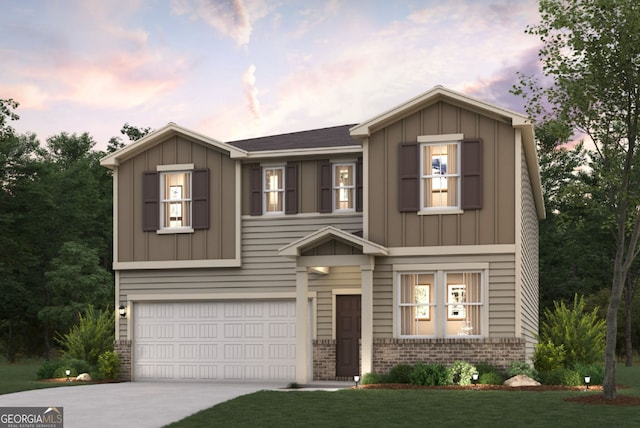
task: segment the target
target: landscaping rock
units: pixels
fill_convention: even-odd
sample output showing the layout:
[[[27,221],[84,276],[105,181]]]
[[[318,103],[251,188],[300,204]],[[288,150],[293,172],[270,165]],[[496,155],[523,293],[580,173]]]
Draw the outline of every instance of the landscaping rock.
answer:
[[[82,373],[76,377],[76,381],[90,381],[92,380],[91,376],[87,373]]]
[[[531,378],[525,375],[518,375],[508,379],[504,383],[504,385],[511,387],[534,386],[541,386],[540,382],[538,382]]]

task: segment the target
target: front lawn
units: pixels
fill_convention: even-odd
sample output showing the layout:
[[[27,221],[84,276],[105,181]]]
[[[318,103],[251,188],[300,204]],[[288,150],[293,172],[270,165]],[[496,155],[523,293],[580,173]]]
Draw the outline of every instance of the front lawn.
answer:
[[[62,386],[78,385],[78,383],[60,383],[44,382],[37,379],[37,372],[43,363],[42,360],[34,359],[36,360],[27,360],[15,363],[0,362],[0,395],[5,394],[29,390]]]
[[[285,427],[289,426],[346,427],[377,426],[450,426],[454,427],[469,426],[482,427],[511,426],[557,427],[594,426],[640,426],[640,406],[587,405],[568,402],[563,399],[586,394],[601,394],[601,392],[560,391],[546,392],[520,391],[444,390],[411,390],[348,389],[335,392],[314,391],[263,391],[237,398],[198,413],[166,427],[185,428],[220,426],[248,427],[263,426]],[[640,396],[640,366],[629,367],[617,366],[617,381],[629,387],[618,390],[618,394]]]

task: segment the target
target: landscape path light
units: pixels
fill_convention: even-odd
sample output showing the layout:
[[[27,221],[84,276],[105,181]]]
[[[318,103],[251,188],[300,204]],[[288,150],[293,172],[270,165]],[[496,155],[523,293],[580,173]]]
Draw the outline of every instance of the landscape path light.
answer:
[[[358,387],[358,384],[360,380],[360,376],[358,375],[356,375],[354,376],[355,386]]]
[[[584,378],[584,381],[586,385],[586,389],[588,390],[589,389],[589,385],[591,381],[591,377],[588,375],[587,374]]]
[[[70,373],[71,373],[70,369],[66,369],[65,372],[67,378],[67,382],[71,381],[70,380]]]
[[[472,382],[477,389],[478,378],[479,380],[479,374],[478,372],[474,372],[472,375]]]

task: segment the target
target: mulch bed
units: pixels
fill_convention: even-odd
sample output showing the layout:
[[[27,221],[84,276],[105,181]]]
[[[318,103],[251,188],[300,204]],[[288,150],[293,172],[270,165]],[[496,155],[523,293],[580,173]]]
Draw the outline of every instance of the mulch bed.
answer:
[[[422,386],[407,384],[371,384],[359,386],[358,388],[367,389],[420,389],[443,390],[486,390],[519,391],[541,392],[550,391],[586,391],[586,386],[566,386],[548,385],[521,387],[511,387],[503,385],[479,385],[461,386],[457,385],[445,386]],[[640,396],[635,396],[617,395],[615,400],[606,400],[602,394],[586,394],[580,396],[565,398],[565,401],[587,404],[612,405],[619,406],[640,406]],[[600,392],[604,389],[599,385],[589,386],[589,391],[596,391]],[[625,388],[624,386],[618,385],[618,389]]]

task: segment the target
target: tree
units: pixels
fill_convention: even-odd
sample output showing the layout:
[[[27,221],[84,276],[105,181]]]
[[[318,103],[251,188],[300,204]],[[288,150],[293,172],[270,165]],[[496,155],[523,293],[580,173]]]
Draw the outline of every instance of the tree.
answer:
[[[638,243],[640,235],[640,160],[637,145],[640,114],[640,4],[635,0],[539,0],[540,24],[526,28],[527,32],[540,38],[542,46],[539,52],[544,76],[553,83],[543,88],[535,78],[523,78],[517,88],[540,112],[544,111],[545,102],[549,104],[554,117],[589,136],[595,147],[591,167],[599,182],[603,206],[607,208],[613,220],[615,255],[612,265],[611,291],[606,315],[607,329],[605,355],[604,397],[610,401],[616,398],[615,380],[617,315],[629,271],[640,250]]]
[[[572,132],[571,127],[556,120],[536,124],[536,134],[542,186],[546,212],[546,220],[540,224],[540,315],[547,309],[553,309],[555,301],[571,302],[576,294],[590,294],[606,286],[611,277],[608,269],[611,247],[604,244],[608,241],[607,230],[601,227],[604,222],[600,210],[593,209],[591,201],[593,178],[585,172],[588,156],[582,144],[569,148],[567,144]]]

